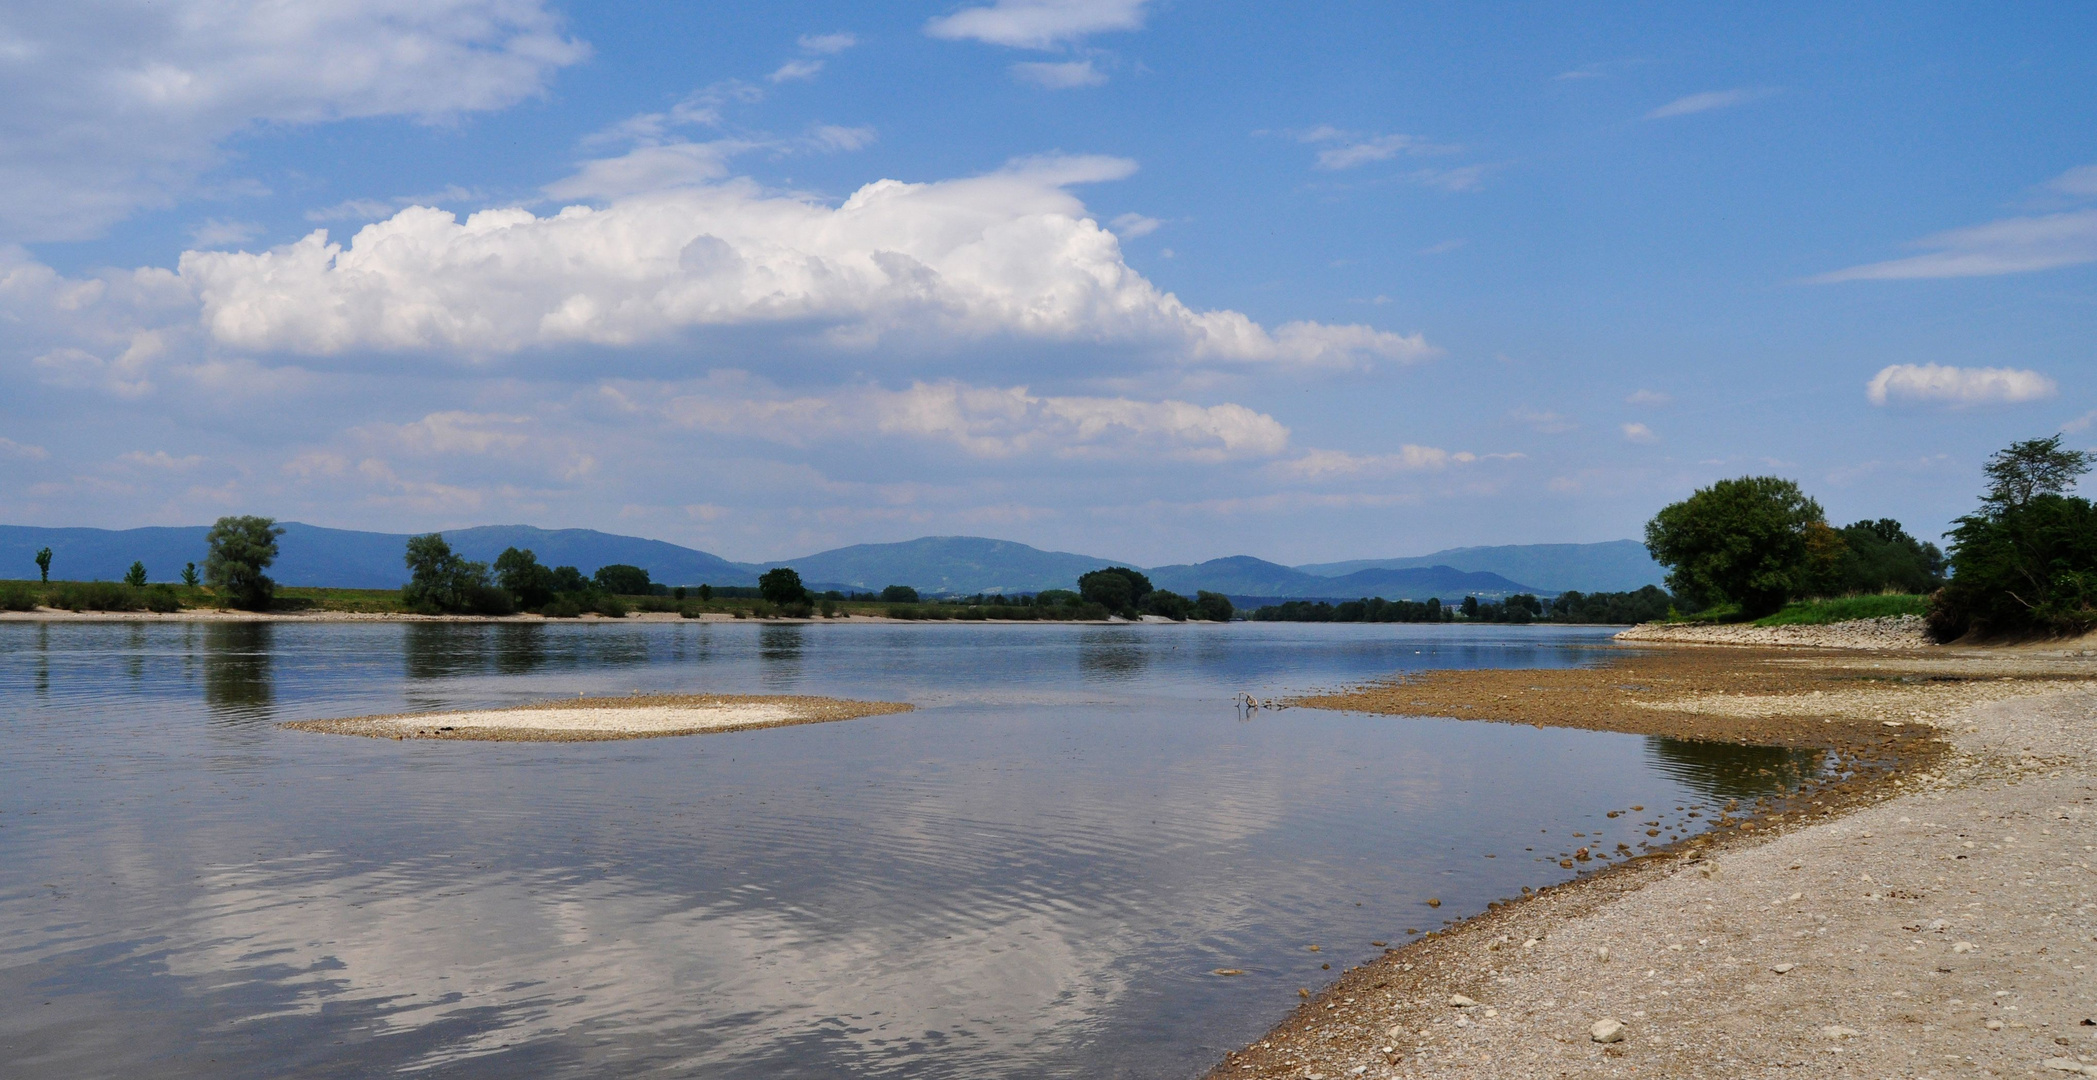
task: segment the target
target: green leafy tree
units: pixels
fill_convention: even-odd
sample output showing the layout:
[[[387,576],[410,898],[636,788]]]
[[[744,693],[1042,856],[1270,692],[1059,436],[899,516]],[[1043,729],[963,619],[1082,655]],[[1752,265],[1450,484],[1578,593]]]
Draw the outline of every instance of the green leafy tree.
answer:
[[[1153,589],[1144,596],[1141,609],[1143,613],[1162,617],[1181,622],[1186,621],[1193,609],[1193,603],[1185,597],[1171,591]]]
[[[40,571],[40,579],[47,584],[49,580],[49,572],[53,556],[52,549],[47,546],[37,552],[34,559]]]
[[[1205,621],[1228,622],[1233,618],[1235,613],[1234,606],[1227,596],[1215,592],[1198,590],[1194,603],[1194,617]]]
[[[142,588],[148,584],[148,571],[142,561],[134,561],[123,578],[124,583],[133,587]]]
[[[918,603],[920,599],[918,591],[913,587],[905,585],[891,585],[884,588],[879,595],[881,601],[887,603]]]
[[[714,590],[710,584],[701,584],[698,588],[697,592],[698,598],[702,601],[709,601],[713,598]]]
[[[1825,524],[1821,508],[1792,481],[1774,477],[1747,477],[1720,481],[1662,509],[1646,527],[1646,545],[1655,560],[1670,568],[1669,588],[1700,602],[1727,601],[1737,604],[1749,617],[1771,613],[1808,588],[1813,566],[1808,527]]]
[[[766,601],[775,605],[802,604],[807,602],[807,592],[798,573],[791,568],[779,567],[767,571],[759,577],[760,596]]]
[[[1982,496],[1983,512],[2016,510],[2040,496],[2065,494],[2097,461],[2097,456],[2087,451],[2061,449],[2062,436],[2056,435],[2048,438],[2024,440],[1992,455],[1982,469],[1989,480],[1989,490]]]
[[[454,552],[439,532],[411,537],[407,543],[403,561],[410,572],[410,580],[402,589],[404,603],[412,608],[450,613],[507,614],[515,608],[509,593],[492,585],[487,564],[466,559]]]
[[[205,582],[235,606],[251,610],[267,610],[273,597],[275,583],[263,572],[273,563],[279,552],[277,539],[286,531],[276,525],[273,518],[257,516],[229,516],[218,519],[206,537],[208,550],[204,571]]]
[[[1837,594],[1872,594],[1890,591],[1906,593],[1929,593],[1943,585],[1944,555],[1935,545],[1921,541],[1906,532],[1900,522],[1892,519],[1858,521],[1837,531],[1845,543],[1834,573],[1838,586],[1829,592]]]
[[[539,609],[552,600],[558,591],[555,572],[539,562],[533,550],[510,547],[500,553],[492,565],[497,586],[511,594],[519,608],[531,610]]]
[[[1124,567],[1109,567],[1083,574],[1078,578],[1079,592],[1084,600],[1101,605],[1110,611],[1127,616],[1136,614],[1142,601],[1154,590],[1147,576],[1133,569]]]
[[[654,591],[648,570],[628,564],[609,564],[596,569],[593,582],[604,592],[615,595],[650,595]]]
[[[1986,634],[2025,633],[2080,633],[2097,626],[2097,505],[2065,493],[2094,463],[2086,452],[2059,450],[2059,436],[2021,442],[1993,456],[1985,469],[1991,483],[1976,513],[1959,518],[1951,535],[1951,581],[1933,597],[1929,620],[1934,637],[1949,641],[1974,630]]]
[[[558,566],[553,569],[554,586],[556,594],[570,594],[587,592],[591,587],[590,581],[581,574],[578,568],[571,566]]]
[[[188,562],[181,573],[181,579],[184,585],[191,588],[197,587],[200,579],[195,562]]]

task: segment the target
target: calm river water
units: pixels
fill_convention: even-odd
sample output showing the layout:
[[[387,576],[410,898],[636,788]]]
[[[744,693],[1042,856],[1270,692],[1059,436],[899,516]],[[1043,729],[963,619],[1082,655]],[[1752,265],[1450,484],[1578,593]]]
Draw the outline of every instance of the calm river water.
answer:
[[[1558,854],[1580,844],[1646,841],[1625,807],[1680,830],[1717,799],[1770,791],[1819,766],[1816,756],[1579,731],[1297,710],[1243,714],[1231,702],[1427,667],[1550,667],[1590,663],[1608,630],[1261,624],[1194,626],[613,624],[6,624],[0,639],[0,1071],[9,1077],[626,1077],[1190,1077],[1261,1032],[1336,971],[1506,894],[1567,878]],[[398,742],[280,731],[280,721],[634,691],[804,692],[914,702],[916,713],[745,733],[585,744]]]

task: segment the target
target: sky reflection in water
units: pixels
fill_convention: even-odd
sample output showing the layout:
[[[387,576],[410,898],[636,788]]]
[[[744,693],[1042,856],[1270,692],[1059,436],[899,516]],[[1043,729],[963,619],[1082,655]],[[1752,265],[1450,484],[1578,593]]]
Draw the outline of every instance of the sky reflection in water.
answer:
[[[0,624],[0,713],[11,734],[0,754],[0,1027],[15,1076],[316,1074],[836,1076],[1189,1076],[1260,1031],[1339,968],[1523,886],[1562,880],[1558,851],[1646,839],[1603,814],[1639,802],[1678,824],[1689,809],[1766,790],[1817,767],[1815,755],[1527,727],[1291,710],[1243,717],[1230,702],[1430,666],[1561,666],[1589,661],[1606,631],[1402,626],[1053,627],[819,625]],[[641,690],[823,693],[917,702],[914,714],[726,735],[590,744],[403,743],[282,732],[278,721]]]

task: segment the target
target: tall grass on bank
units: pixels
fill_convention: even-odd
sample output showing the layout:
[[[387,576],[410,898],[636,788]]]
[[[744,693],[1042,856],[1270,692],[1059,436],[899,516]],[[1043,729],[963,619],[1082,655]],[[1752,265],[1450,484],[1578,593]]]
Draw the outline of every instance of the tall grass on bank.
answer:
[[[1928,596],[1912,594],[1879,594],[1819,599],[1792,602],[1776,613],[1756,621],[1757,626],[1822,625],[1864,619],[1888,618],[1911,615],[1921,616],[1927,613],[1929,602]]]

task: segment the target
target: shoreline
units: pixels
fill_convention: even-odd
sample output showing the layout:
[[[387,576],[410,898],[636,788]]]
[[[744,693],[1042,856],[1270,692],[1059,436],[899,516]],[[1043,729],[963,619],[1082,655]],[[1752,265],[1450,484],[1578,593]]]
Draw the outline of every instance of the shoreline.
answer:
[[[1436,672],[1297,701],[1304,705],[1799,746],[1826,744],[1856,768],[1850,779],[1810,787],[1664,847],[1513,898],[1352,967],[1304,1001],[1260,1040],[1223,1056],[1206,1077],[1289,1078],[1593,1075],[1753,1075],[1782,1066],[1920,1076],[1938,1070],[2097,1071],[2097,884],[2097,667],[2078,647],[1890,652],[1664,646],[1629,649],[1585,678],[1556,672]],[[2022,863],[2029,894],[2005,878],[2004,859]]]

